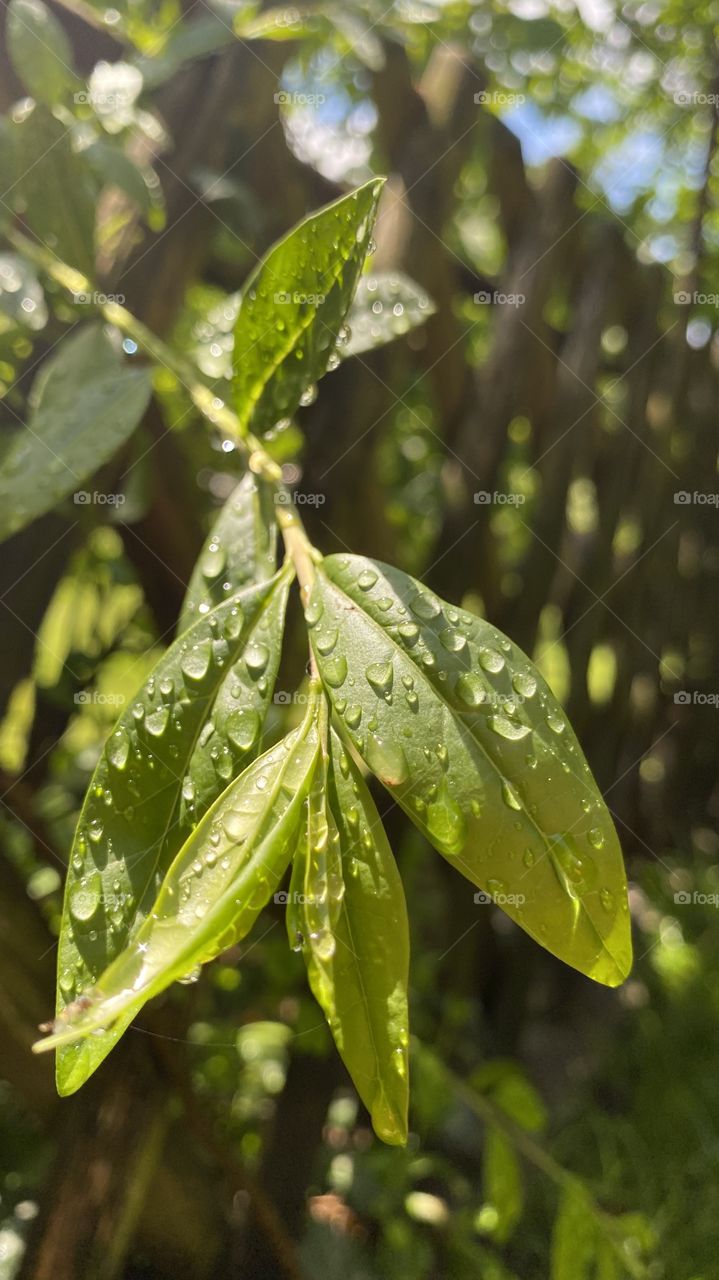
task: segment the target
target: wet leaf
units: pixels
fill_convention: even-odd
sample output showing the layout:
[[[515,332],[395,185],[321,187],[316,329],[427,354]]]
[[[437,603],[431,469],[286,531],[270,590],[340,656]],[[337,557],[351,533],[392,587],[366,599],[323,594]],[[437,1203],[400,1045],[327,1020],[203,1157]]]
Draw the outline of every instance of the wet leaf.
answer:
[[[424,323],[436,310],[428,295],[406,276],[399,272],[362,275],[346,320],[351,333],[343,351],[344,356],[356,355],[386,344]]]
[[[58,1012],[81,997],[136,935],[150,909],[172,860],[210,805],[260,749],[262,726],[271,697],[279,661],[284,611],[291,570],[285,569],[270,582],[246,587],[201,618],[166,651],[134,702],[123,711],[102,753],[83,804],[70,857],[58,957]],[[74,1092],[97,1067],[124,1029],[123,1025],[84,1043],[78,1051],[59,1054],[57,1083],[61,1093]]]
[[[316,380],[324,374],[331,359],[367,253],[383,179],[375,179],[304,220],[272,248],[245,284],[235,329],[233,363],[237,410],[241,425],[262,432],[293,413],[304,398],[311,397]]]
[[[7,14],[7,36],[8,50],[13,67],[30,95],[38,101],[51,106],[63,101],[82,84],[74,72],[72,48],[63,28],[42,0],[11,0]]]
[[[30,395],[31,412],[26,426],[17,430],[0,463],[0,539],[9,537],[74,492],[80,505],[91,500],[91,495],[83,490],[83,483],[116,452],[139,424],[152,390],[148,371],[126,368],[99,326],[90,326],[64,340],[38,373]]]
[[[523,653],[486,621],[445,603],[400,570],[357,556],[331,556],[322,563],[308,610],[312,642],[319,669],[344,735],[437,849],[485,893],[474,896],[481,911],[491,899],[545,948],[597,981],[613,986],[624,980],[632,963],[625,876],[619,844],[611,818],[565,715],[541,677]]]
[[[287,918],[291,946],[302,947],[312,990],[325,1014],[338,1049],[381,1139],[394,1144],[406,1142],[408,1094],[408,1018],[407,999],[409,937],[406,907],[401,881],[377,810],[359,770],[332,731],[328,758],[323,760],[310,795],[302,841],[295,859]]]
[[[176,980],[191,980],[197,968],[245,936],[282,879],[297,841],[304,803],[318,761],[317,696],[312,698],[302,725],[254,762],[220,796],[178,852],[149,911],[130,940],[79,1003],[55,1024],[55,1034],[35,1047],[42,1050],[63,1046],[66,1056],[77,1055],[96,1038],[66,1047],[100,1029],[114,1042],[142,1006]]]
[[[249,583],[261,582],[274,575],[277,555],[277,528],[274,516],[273,494],[269,486],[248,472],[233,491],[217,516],[193,571],[184,602],[178,627],[178,635],[200,615],[207,612],[232,592]]]

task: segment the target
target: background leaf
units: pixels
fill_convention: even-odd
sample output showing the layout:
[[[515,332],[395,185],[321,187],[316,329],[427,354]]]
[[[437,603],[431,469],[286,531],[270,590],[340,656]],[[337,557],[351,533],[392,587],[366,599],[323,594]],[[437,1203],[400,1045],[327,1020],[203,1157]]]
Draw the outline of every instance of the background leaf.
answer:
[[[95,265],[95,225],[97,182],[85,158],[73,148],[71,127],[56,118],[43,104],[39,103],[15,119],[9,133],[14,155],[15,180],[4,198],[23,213],[26,222],[42,245],[55,253],[64,261],[93,278]],[[52,191],[52,199],[48,198],[48,190]]]
[[[63,28],[42,0],[11,0],[7,12],[7,31],[8,49],[13,66],[29,93],[38,101],[50,106],[60,103],[81,85],[74,71],[72,48]]]
[[[156,896],[163,878],[184,839],[239,769],[258,753],[262,720],[272,694],[280,652],[282,621],[290,571],[285,570],[270,582],[245,588],[200,619],[167,650],[133,703],[121,715],[98,762],[79,819],[68,871],[58,958],[58,1011],[91,987],[139,929]],[[122,1025],[58,1055],[58,1087],[62,1093],[74,1092],[95,1069],[125,1029]]]
[[[235,591],[248,583],[262,581],[274,575],[277,558],[277,531],[272,490],[268,485],[248,471],[231,494],[215,519],[192,574],[184,602],[177,633],[187,628],[199,615],[220,602],[231,591]]]
[[[312,990],[327,1018],[339,1052],[370,1115],[377,1135],[391,1144],[406,1143],[408,1095],[408,1024],[407,991],[409,960],[409,932],[403,888],[381,821],[363,778],[333,731],[326,777],[318,770],[318,781],[325,794],[309,798],[309,817],[302,845],[296,857],[288,915],[288,930],[292,946],[302,945]],[[312,803],[325,810],[313,822]]]
[[[136,428],[148,403],[151,389],[150,372],[126,367],[99,326],[91,326],[67,338],[45,364],[34,382],[31,401],[32,409],[27,426],[18,429],[0,464],[0,538],[7,538],[74,492],[80,506],[91,499],[82,489],[83,482],[108,461]]]
[[[347,316],[347,325],[351,333],[342,351],[344,357],[360,354],[390,342],[422,324],[434,313],[435,308],[428,294],[400,271],[362,275]]]
[[[575,737],[551,691],[521,651],[482,619],[448,605],[401,571],[359,556],[330,556],[320,568],[308,612],[314,653],[343,733],[437,849],[544,947],[598,981],[617,986],[630,970],[631,954],[624,869],[614,826]]]
[[[304,220],[271,249],[244,286],[235,333],[233,364],[237,410],[241,425],[261,432],[294,412],[303,396],[326,371],[368,251],[382,180],[375,179]]]
[[[552,1234],[550,1280],[589,1280],[596,1255],[598,1240],[597,1225],[588,1196],[582,1185],[574,1180],[564,1186],[561,1193],[559,1207]]]

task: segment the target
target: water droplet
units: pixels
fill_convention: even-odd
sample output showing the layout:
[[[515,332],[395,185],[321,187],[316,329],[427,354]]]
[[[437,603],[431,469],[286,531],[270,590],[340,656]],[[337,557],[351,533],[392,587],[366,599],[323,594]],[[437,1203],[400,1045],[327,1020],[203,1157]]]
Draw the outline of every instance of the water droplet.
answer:
[[[512,684],[515,691],[522,697],[531,697],[535,694],[537,687],[537,682],[530,673],[516,672],[512,678]]]
[[[392,743],[377,734],[370,734],[367,741],[366,754],[368,766],[382,782],[388,785],[398,785],[404,782],[410,774],[407,759],[401,746]]]
[[[522,811],[522,806],[521,801],[516,791],[512,785],[507,779],[502,780],[502,796],[505,804],[512,809],[518,811]]]
[[[535,865],[536,859],[535,852],[529,847],[527,847],[524,852],[523,857],[523,862],[526,867],[530,868]]]
[[[146,717],[145,725],[148,732],[153,736],[159,738],[165,733],[169,720],[170,708],[164,704]]]
[[[417,625],[411,622],[406,622],[399,625],[397,630],[400,637],[409,648],[415,643],[419,635],[419,629]]]
[[[126,766],[129,755],[130,744],[127,735],[123,729],[119,729],[110,738],[107,749],[107,754],[109,762],[118,770],[124,770]]]
[[[470,671],[460,675],[455,686],[455,692],[462,702],[469,707],[474,708],[480,705],[485,701],[486,693],[484,685],[480,677]]]
[[[234,843],[241,843],[245,840],[247,833],[247,822],[245,816],[235,810],[230,810],[221,817],[222,826],[227,837]]]
[[[265,644],[257,642],[252,642],[246,648],[244,654],[245,663],[251,675],[256,676],[260,675],[266,668],[270,656],[268,647]]]
[[[615,899],[613,893],[607,888],[603,888],[599,894],[600,902],[604,910],[608,912],[613,910],[615,903]]]
[[[80,923],[84,923],[92,919],[99,907],[102,891],[102,881],[98,872],[94,871],[80,880],[72,889],[70,899],[70,912],[74,920]]]
[[[358,728],[362,718],[362,707],[358,704],[351,704],[347,709],[345,716],[345,720],[349,728],[354,729]]]
[[[240,750],[245,751],[250,749],[255,741],[260,728],[260,718],[258,713],[251,709],[237,709],[230,713],[225,726],[227,737],[233,746]]]
[[[211,658],[211,646],[209,640],[204,640],[194,645],[182,656],[180,665],[183,673],[189,680],[200,682],[205,678],[209,669]]]
[[[317,635],[315,641],[316,648],[321,655],[325,656],[332,652],[337,643],[338,637],[338,632],[336,627]]]
[[[489,717],[489,725],[496,734],[510,741],[517,741],[526,737],[531,731],[530,727],[522,724],[513,722],[503,715],[498,714]]]
[[[305,612],[305,618],[309,626],[315,626],[322,615],[323,611],[323,604],[317,595],[309,603]]]
[[[553,835],[549,837],[550,847],[550,856],[559,871],[570,894],[576,897],[591,888],[596,875],[596,868],[591,859],[581,853],[575,840],[569,836]]]
[[[461,632],[449,628],[439,632],[439,639],[444,648],[449,652],[456,653],[461,651],[465,648],[467,643],[466,638]]]
[[[559,734],[563,733],[565,726],[565,721],[560,716],[553,712],[550,712],[547,716],[547,725],[554,733]]]
[[[178,979],[179,985],[190,985],[196,983],[199,979],[201,972],[201,966],[197,965],[184,976]]]
[[[90,840],[95,843],[99,842],[101,840],[103,833],[103,825],[100,819],[96,818],[93,818],[88,825],[87,833]]]
[[[601,829],[594,827],[588,833],[588,839],[593,848],[600,849],[604,846],[604,835]]]
[[[479,650],[479,662],[483,669],[492,673],[497,673],[503,669],[504,665],[504,658],[497,651],[487,647],[484,647]]]
[[[322,667],[322,674],[325,682],[333,688],[341,687],[347,675],[347,664],[345,656],[341,655],[325,662]]]
[[[419,592],[410,602],[410,607],[413,613],[422,620],[427,621],[437,617],[441,612],[441,607],[436,597],[424,592]]]
[[[212,540],[202,554],[200,560],[201,572],[206,579],[213,580],[223,572],[226,562],[226,553],[224,548],[217,540]]]
[[[440,851],[450,856],[455,856],[461,852],[466,836],[466,823],[462,812],[443,784],[442,790],[436,799],[427,805],[426,822],[429,833]]]
[[[360,574],[357,581],[360,588],[364,591],[368,591],[376,584],[378,576],[374,570],[367,569]]]
[[[366,668],[365,673],[367,679],[373,689],[379,696],[383,696],[387,694],[391,691],[393,680],[393,668],[391,660],[384,662],[378,662],[371,664]]]

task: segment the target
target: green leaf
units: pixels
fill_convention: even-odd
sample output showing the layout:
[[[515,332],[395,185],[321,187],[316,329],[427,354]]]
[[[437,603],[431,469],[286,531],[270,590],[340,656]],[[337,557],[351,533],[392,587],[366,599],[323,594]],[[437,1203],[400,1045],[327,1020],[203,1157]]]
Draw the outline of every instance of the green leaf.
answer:
[[[186,629],[197,617],[216,605],[230,593],[249,583],[261,582],[275,574],[277,554],[277,526],[274,517],[273,491],[268,485],[248,472],[232,492],[216,518],[193,571],[181,612],[178,633]]]
[[[36,100],[49,106],[62,102],[81,84],[74,70],[72,47],[64,29],[41,0],[12,0],[8,7],[7,26],[8,52],[15,71],[27,90]]]
[[[402,1144],[407,1140],[408,1077],[408,1019],[407,1000],[409,936],[406,906],[401,882],[381,821],[361,774],[332,731],[329,754],[318,771],[309,801],[302,842],[294,863],[287,922],[291,945],[303,948],[311,988],[325,1014],[341,1056],[370,1115],[377,1135],[387,1143]]]
[[[488,1232],[498,1244],[505,1244],[510,1238],[523,1212],[524,1198],[522,1172],[512,1144],[496,1126],[491,1125],[486,1129],[482,1165],[482,1181],[485,1204],[482,1211],[483,1217],[489,1207],[493,1211],[491,1225]]]
[[[559,1208],[552,1235],[550,1280],[589,1280],[596,1255],[598,1239],[597,1224],[589,1195],[580,1183],[573,1180],[565,1185],[562,1190]]]
[[[141,167],[126,154],[117,143],[95,141],[86,148],[83,153],[102,186],[111,185],[123,191],[143,214],[147,214],[152,206],[154,194],[148,180],[153,171]]]
[[[63,501],[72,491],[79,506],[91,501],[91,495],[82,489],[83,482],[103,465],[130,436],[143,415],[152,388],[149,372],[125,367],[100,328],[94,325],[68,337],[44,365],[32,386],[28,424],[16,432],[0,463],[0,540],[8,537]]]
[[[16,181],[5,198],[23,213],[26,222],[43,246],[57,253],[62,260],[93,278],[95,261],[94,244],[97,185],[91,169],[83,155],[73,149],[71,131],[45,107],[38,103],[14,123],[10,135],[14,148]],[[52,191],[52,199],[48,199],[48,191]]]
[[[180,846],[218,795],[259,750],[261,729],[271,697],[279,662],[283,617],[292,568],[286,568],[269,582],[244,588],[197,621],[164,654],[134,702],[122,712],[97,765],[82,808],[71,853],[58,955],[58,1010],[82,997],[137,933]],[[75,1091],[96,1068],[124,1030],[123,1024],[58,1057],[58,1087],[63,1094]]]
[[[55,1033],[36,1047],[43,1050],[69,1045],[100,1030],[103,1039],[116,1036],[145,1003],[175,981],[194,977],[193,971],[245,936],[281,881],[297,842],[305,799],[318,761],[317,698],[314,694],[302,725],[253,763],[221,794],[179,851],[165,877],[151,909],[132,938],[88,992],[55,1025]],[[80,1041],[73,1052],[80,1055],[87,1041]]]
[[[552,693],[524,654],[487,622],[442,601],[401,571],[363,557],[342,555],[326,558],[319,570],[307,613],[315,657],[344,735],[437,849],[485,893],[476,896],[479,911],[490,897],[543,947],[596,980],[614,986],[625,978],[632,962],[625,875],[618,840],[609,814],[574,735]]]
[[[369,247],[372,228],[383,179],[375,179],[304,220],[272,248],[244,286],[235,333],[233,361],[235,390],[241,427],[261,431],[294,413],[302,397],[325,372],[331,359]]]
[[[342,351],[344,357],[360,354],[390,342],[424,323],[436,310],[428,295],[406,276],[398,272],[362,276],[346,318],[350,336]]]

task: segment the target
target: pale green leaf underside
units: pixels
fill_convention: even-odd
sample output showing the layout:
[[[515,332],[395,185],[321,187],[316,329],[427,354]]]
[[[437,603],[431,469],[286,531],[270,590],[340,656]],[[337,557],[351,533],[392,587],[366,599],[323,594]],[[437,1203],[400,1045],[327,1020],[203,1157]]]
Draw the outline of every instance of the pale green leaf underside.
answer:
[[[320,752],[314,700],[301,726],[251,764],[222,794],[189,837],[169,869],[152,908],[136,933],[88,994],[87,1008],[68,1012],[68,1027],[56,1024],[55,1034],[39,1046],[44,1049],[70,1043],[119,1019],[124,1026],[148,1000],[245,936],[283,877],[297,842],[304,804]]]
[[[448,605],[400,570],[357,556],[331,556],[322,563],[307,614],[317,663],[344,735],[437,849],[545,948],[599,982],[617,986],[630,971],[631,951],[625,873],[615,828],[576,739],[552,693],[523,653],[486,621]]]
[[[235,330],[233,364],[237,411],[241,426],[263,431],[295,411],[304,392],[325,373],[352,298],[368,250],[382,179],[375,179],[306,219],[271,249],[244,286]]]
[[[138,425],[148,401],[152,384],[147,371],[125,368],[99,327],[92,326],[66,339],[47,362],[33,388],[33,405],[27,426],[18,429],[0,464],[0,540],[12,535],[74,492],[83,493],[84,482],[117,451]]]
[[[424,323],[434,313],[435,308],[428,295],[408,277],[399,272],[387,272],[361,276],[351,307],[347,314],[347,323],[351,334],[343,350],[343,356],[357,355],[386,344]]]
[[[273,691],[280,654],[285,605],[291,573],[287,568],[269,582],[246,587],[196,622],[167,650],[133,703],[124,710],[101,755],[83,805],[70,858],[58,958],[58,1012],[90,988],[138,930],[177,851],[209,806],[260,749],[262,726]],[[58,1087],[62,1093],[73,1092],[92,1073],[124,1029],[124,1025],[84,1043],[78,1051],[64,1051],[58,1058]]]
[[[407,993],[409,958],[409,932],[403,888],[379,815],[360,773],[332,731],[327,772],[318,777],[320,794],[310,796],[303,840],[296,856],[288,912],[288,932],[292,946],[302,946],[312,990],[325,1014],[338,1049],[380,1138],[391,1144],[406,1143],[408,1096],[408,1022]]]
[[[183,605],[177,631],[179,635],[200,616],[246,584],[266,580],[274,574],[277,560],[277,528],[274,516],[273,492],[264,482],[247,472],[222,507],[214,522],[193,571]]]

